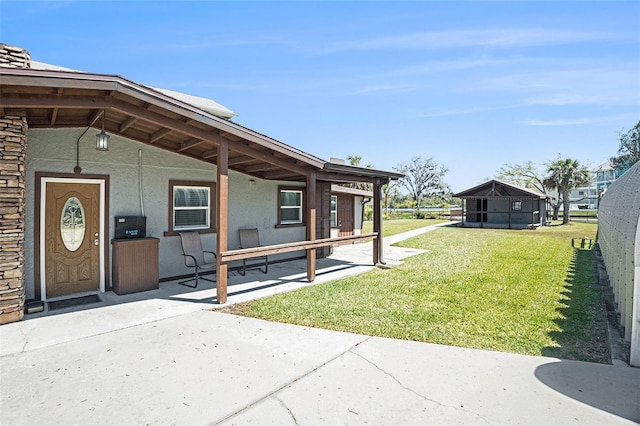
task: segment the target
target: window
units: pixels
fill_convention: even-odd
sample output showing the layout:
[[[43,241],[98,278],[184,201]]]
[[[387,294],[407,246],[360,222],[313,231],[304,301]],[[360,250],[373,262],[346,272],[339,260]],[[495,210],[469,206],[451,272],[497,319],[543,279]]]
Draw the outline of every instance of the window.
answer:
[[[520,201],[513,201],[512,204],[512,210],[517,211],[521,211],[522,209],[522,202]]]
[[[296,188],[285,188],[281,187],[279,190],[278,204],[279,209],[278,213],[279,217],[278,219],[279,225],[286,225],[303,224],[303,190]]]
[[[211,182],[169,181],[169,231],[164,235],[174,235],[183,230],[195,230],[201,232],[215,232],[215,183]]]
[[[333,195],[331,196],[330,209],[330,215],[331,227],[337,227],[337,196]]]

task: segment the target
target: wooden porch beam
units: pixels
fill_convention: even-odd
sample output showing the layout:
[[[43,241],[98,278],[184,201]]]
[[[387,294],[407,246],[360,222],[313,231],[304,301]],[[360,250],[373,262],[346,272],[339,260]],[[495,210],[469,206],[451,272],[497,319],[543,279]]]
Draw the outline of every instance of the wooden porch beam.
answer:
[[[280,167],[273,164],[265,163],[261,163],[263,164],[258,164],[245,167],[244,171],[248,173],[254,173],[258,172],[272,170],[276,170]]]
[[[187,150],[196,146],[198,146],[204,143],[205,141],[199,138],[193,138],[181,144],[180,148],[176,151],[181,152]]]
[[[380,179],[376,179],[374,183],[373,194],[373,232],[379,236],[373,242],[373,265],[384,264],[383,251],[382,222],[382,209],[381,205],[382,193],[382,182]]]
[[[119,126],[118,131],[121,133],[125,131],[135,123],[138,119],[135,117],[129,117]]]
[[[152,144],[161,139],[165,136],[173,131],[172,129],[164,128],[152,134],[150,138],[149,143]]]
[[[306,230],[307,238],[310,242],[314,242],[316,238],[316,172],[312,169],[307,176],[306,182],[307,212]],[[314,282],[316,275],[316,248],[311,248],[306,251],[307,261],[307,280],[310,282]]]
[[[298,173],[287,170],[283,170],[281,171],[277,171],[264,173],[264,178],[267,179],[276,180],[285,179],[293,177],[298,177],[302,176]]]
[[[229,166],[233,166],[256,160],[255,159],[255,158],[249,156],[243,155],[242,155],[229,159]]]
[[[228,248],[228,200],[229,192],[228,169],[228,154],[229,150],[228,143],[223,139],[218,146],[217,177],[216,193],[217,201],[216,217],[217,239],[217,251],[220,253],[226,252]],[[222,256],[217,256],[216,261],[216,265],[217,275],[216,279],[217,293],[217,302],[224,305],[227,301],[228,263],[222,261]]]
[[[52,111],[50,122],[51,125],[54,126],[56,121],[58,112],[58,108],[54,108]]]
[[[94,125],[102,116],[104,112],[104,110],[96,110],[92,115],[89,122],[88,127],[90,127]]]
[[[200,157],[204,159],[208,159],[217,157],[218,155],[218,149],[214,149],[216,150],[211,150],[203,152]]]
[[[249,156],[264,161],[282,168],[296,172],[304,176],[307,174],[307,168],[278,157],[270,153],[254,149],[242,142],[230,142],[229,147],[232,150],[241,154]]]

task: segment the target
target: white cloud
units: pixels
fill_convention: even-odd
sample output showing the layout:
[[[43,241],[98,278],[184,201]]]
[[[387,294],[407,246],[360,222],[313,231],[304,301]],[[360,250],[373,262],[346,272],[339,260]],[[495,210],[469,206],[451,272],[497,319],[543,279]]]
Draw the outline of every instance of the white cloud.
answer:
[[[498,93],[513,93],[522,95],[521,103],[529,105],[640,105],[640,64],[636,63],[616,64],[615,68],[599,67],[593,68],[564,64],[550,64],[558,69],[518,73],[518,72],[478,81],[470,90],[483,92]]]
[[[504,28],[500,29],[456,30],[425,32],[352,41],[336,42],[320,50],[325,53],[355,50],[388,49],[445,49],[471,47],[494,48],[504,48],[528,46],[570,44],[599,41],[634,41],[634,35],[605,33],[582,31],[561,30],[544,28]]]
[[[520,124],[531,126],[556,127],[559,126],[580,126],[589,125],[606,124],[637,119],[637,115],[631,114],[621,114],[619,115],[575,118],[571,119],[557,119],[553,120],[535,119],[530,119],[521,121]]]
[[[507,105],[505,106],[498,106],[476,107],[464,108],[452,109],[434,110],[434,111],[416,114],[416,117],[423,118],[441,117],[448,116],[467,115],[493,111],[497,111],[517,108],[523,105]]]
[[[364,87],[360,89],[355,92],[356,94],[379,93],[397,93],[410,91],[419,89],[419,86],[415,85],[389,84],[380,84],[378,85],[373,85]]]

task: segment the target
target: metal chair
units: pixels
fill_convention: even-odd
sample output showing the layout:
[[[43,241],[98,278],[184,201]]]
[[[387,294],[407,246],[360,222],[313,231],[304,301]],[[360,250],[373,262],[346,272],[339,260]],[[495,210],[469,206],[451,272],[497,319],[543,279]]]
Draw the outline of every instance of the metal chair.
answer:
[[[239,229],[240,245],[242,249],[253,248],[260,247],[259,234],[257,227],[250,229]],[[259,269],[266,274],[268,271],[268,255],[263,256],[256,256],[256,259],[264,259],[264,264],[258,263],[247,265],[246,259],[242,259],[243,263],[242,269],[240,273],[243,277],[246,273],[246,269]],[[260,269],[264,267],[264,270]]]
[[[203,251],[199,232],[180,232],[179,235],[180,235],[185,265],[189,267],[195,268],[195,277],[177,283],[192,288],[196,288],[198,284],[199,279],[215,282],[216,281],[199,275],[201,270],[208,271],[212,270],[216,268],[216,254],[211,251]],[[213,262],[209,261],[205,258],[205,252],[213,256]],[[195,285],[192,286],[185,283],[195,280]],[[206,256],[210,259],[212,256]]]

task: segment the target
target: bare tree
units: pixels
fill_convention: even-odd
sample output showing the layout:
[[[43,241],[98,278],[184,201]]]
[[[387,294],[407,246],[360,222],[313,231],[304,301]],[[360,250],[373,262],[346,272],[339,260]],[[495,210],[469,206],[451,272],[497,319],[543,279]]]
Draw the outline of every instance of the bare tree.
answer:
[[[545,178],[534,163],[530,161],[520,164],[505,164],[498,172],[496,178],[516,185],[535,190],[543,194],[548,195],[547,188],[544,183]],[[558,199],[552,199],[551,204],[553,211],[552,219],[557,221],[562,200],[559,193]]]
[[[382,186],[382,204],[385,212],[388,214],[389,212],[391,202],[400,194],[397,188],[397,181],[390,181],[390,182]]]
[[[352,188],[365,190],[369,191],[373,191],[373,184],[364,182],[356,182],[352,183],[342,184],[344,186]],[[362,167],[360,164],[363,156],[355,155],[347,155],[347,159],[350,165],[358,167]],[[374,168],[374,165],[371,163],[367,163],[366,168]]]
[[[543,178],[535,165],[531,160],[525,163],[512,165],[513,164],[505,164],[498,172],[496,178],[517,185],[527,188],[536,190],[541,193],[546,194],[546,190],[543,183]]]
[[[443,196],[449,191],[449,187],[444,181],[444,176],[448,170],[446,167],[438,164],[431,158],[413,157],[409,163],[401,163],[393,169],[405,175],[405,176],[399,180],[400,184],[404,186],[410,193],[413,199],[416,203],[417,210],[420,210],[422,201],[425,197],[432,196]]]

